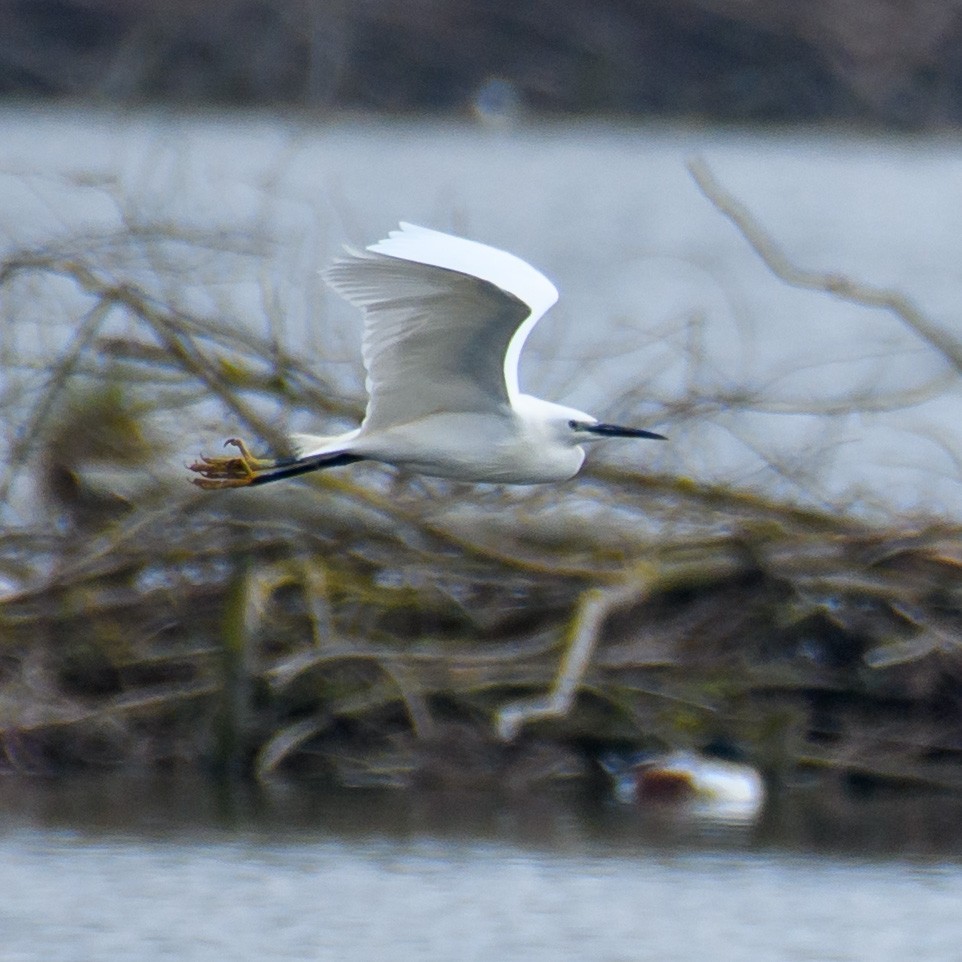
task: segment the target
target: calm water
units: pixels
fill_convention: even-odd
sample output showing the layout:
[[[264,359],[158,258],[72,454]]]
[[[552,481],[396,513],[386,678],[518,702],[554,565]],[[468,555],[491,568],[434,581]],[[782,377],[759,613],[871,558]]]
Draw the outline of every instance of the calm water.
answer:
[[[962,807],[943,801],[874,800],[818,808],[798,799],[750,829],[700,825],[602,803],[550,795],[532,800],[363,793],[214,798],[200,786],[124,782],[25,784],[9,780],[1,784],[3,821],[0,830],[0,957],[6,962],[114,960],[415,959],[635,960],[855,960],[954,959],[962,932]]]

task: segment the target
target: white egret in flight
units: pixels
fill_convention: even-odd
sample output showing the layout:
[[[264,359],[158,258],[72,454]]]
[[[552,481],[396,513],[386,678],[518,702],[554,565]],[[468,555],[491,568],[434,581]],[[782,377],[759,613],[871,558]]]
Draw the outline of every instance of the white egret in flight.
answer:
[[[472,241],[403,222],[387,238],[335,261],[323,274],[328,285],[364,312],[362,350],[369,400],[361,427],[334,437],[292,436],[293,458],[263,459],[252,456],[243,441],[231,439],[240,456],[205,457],[190,466],[200,487],[214,489],[255,485],[363,460],[393,464],[421,474],[474,482],[525,484],[561,481],[573,477],[584,463],[584,442],[613,437],[664,439],[661,434],[604,423],[584,412],[519,392],[518,369],[521,350],[534,325],[558,299],[556,287],[539,272],[512,254]]]

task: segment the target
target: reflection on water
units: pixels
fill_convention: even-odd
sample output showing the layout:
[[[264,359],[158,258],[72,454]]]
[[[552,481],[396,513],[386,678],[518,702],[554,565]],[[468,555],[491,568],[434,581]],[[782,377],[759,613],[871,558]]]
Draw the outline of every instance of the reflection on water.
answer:
[[[942,799],[795,799],[771,808],[755,827],[712,826],[578,796],[503,797],[289,791],[213,795],[201,785],[121,781],[46,783],[0,782],[0,880],[5,896],[0,905],[3,959],[138,959],[481,959],[578,957],[592,959],[861,959],[952,958],[959,935],[958,906],[962,891],[962,805]]]
[[[687,809],[664,805],[628,805],[576,790],[527,794],[336,789],[287,786],[218,788],[204,780],[85,776],[59,780],[0,778],[0,828],[9,838],[17,834],[80,838],[125,838],[175,844],[238,839],[301,843],[336,840],[347,845],[401,843],[417,839],[517,846],[519,851],[578,852],[615,856],[707,847],[746,853],[776,852],[877,859],[962,860],[962,798],[883,791],[866,797],[820,788],[773,795],[757,823],[714,821],[687,817]]]

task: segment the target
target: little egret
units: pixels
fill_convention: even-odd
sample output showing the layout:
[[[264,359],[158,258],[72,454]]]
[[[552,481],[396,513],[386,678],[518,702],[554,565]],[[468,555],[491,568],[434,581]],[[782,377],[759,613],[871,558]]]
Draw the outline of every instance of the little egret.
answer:
[[[517,382],[520,352],[534,325],[558,299],[557,289],[539,272],[512,254],[469,240],[403,222],[387,238],[335,261],[323,275],[328,285],[364,312],[362,350],[369,400],[361,427],[335,437],[292,436],[293,458],[257,459],[239,438],[225,442],[238,448],[240,456],[204,457],[189,468],[199,475],[193,482],[207,490],[255,485],[363,460],[393,464],[421,474],[474,482],[528,484],[567,480],[579,472],[585,457],[583,442],[609,437],[665,439],[650,431],[604,423],[587,413],[521,393]]]

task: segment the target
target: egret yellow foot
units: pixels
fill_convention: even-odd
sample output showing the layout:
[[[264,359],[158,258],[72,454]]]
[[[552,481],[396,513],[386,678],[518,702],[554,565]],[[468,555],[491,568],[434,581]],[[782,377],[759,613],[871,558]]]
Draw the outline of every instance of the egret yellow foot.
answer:
[[[238,438],[232,438],[225,441],[225,446],[233,446],[239,449],[240,455],[214,457],[202,456],[200,460],[188,465],[189,469],[201,476],[193,479],[194,484],[207,490],[213,490],[249,486],[260,473],[271,469],[277,466],[277,460],[269,458],[257,458],[252,454],[244,441]]]

